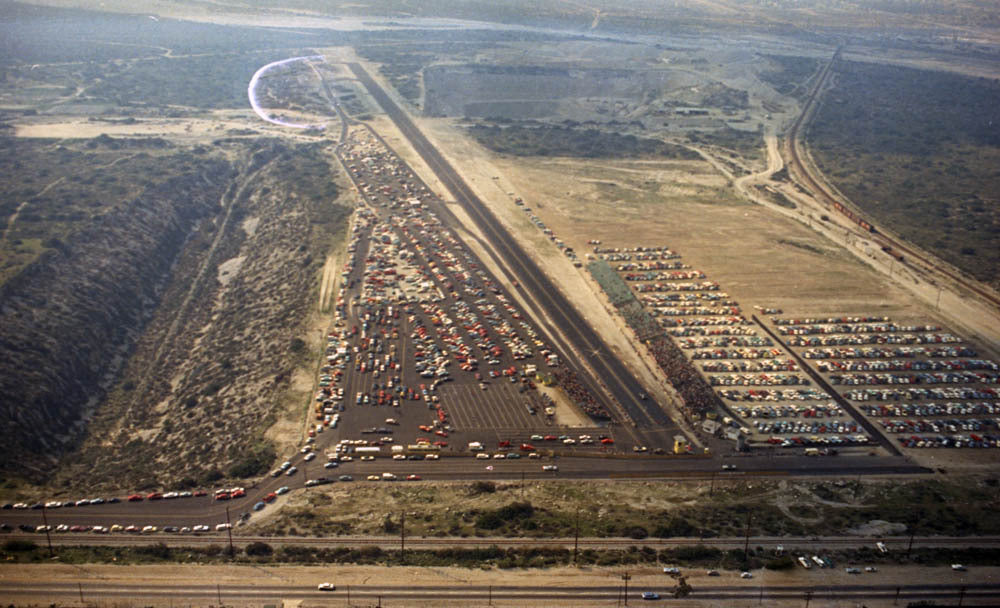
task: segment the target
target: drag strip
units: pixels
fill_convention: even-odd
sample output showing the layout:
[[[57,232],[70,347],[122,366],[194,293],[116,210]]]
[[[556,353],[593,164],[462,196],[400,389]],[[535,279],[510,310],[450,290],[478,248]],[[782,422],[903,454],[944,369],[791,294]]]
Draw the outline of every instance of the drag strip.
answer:
[[[600,380],[624,408],[637,426],[645,427],[665,425],[674,426],[666,412],[653,401],[640,399],[639,395],[646,392],[637,381],[560,291],[545,275],[452,167],[399,107],[371,77],[360,64],[350,62],[348,66],[441,181],[463,207],[505,262],[512,268],[521,284],[544,309],[545,314],[556,323],[571,342],[576,353],[597,353],[590,359],[590,363]],[[583,373],[580,378],[596,396],[603,393],[594,387],[590,374]]]

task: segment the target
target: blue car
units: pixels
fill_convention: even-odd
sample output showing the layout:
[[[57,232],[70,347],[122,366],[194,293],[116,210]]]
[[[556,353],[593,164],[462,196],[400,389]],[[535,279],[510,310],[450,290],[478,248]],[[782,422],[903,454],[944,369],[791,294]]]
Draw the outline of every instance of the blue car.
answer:
[[[264,509],[266,505],[264,502],[257,502],[253,507],[254,512],[255,511],[259,511]]]
[[[644,600],[659,600],[660,596],[654,592],[648,591],[642,593],[641,598]]]

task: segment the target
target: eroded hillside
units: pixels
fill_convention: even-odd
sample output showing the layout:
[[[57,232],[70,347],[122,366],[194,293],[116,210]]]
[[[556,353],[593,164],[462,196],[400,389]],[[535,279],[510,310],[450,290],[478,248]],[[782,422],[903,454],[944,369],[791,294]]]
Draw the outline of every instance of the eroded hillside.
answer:
[[[249,476],[270,467],[275,451],[262,435],[285,402],[293,367],[309,359],[301,337],[327,249],[344,233],[348,208],[333,204],[336,195],[331,168],[319,145],[293,146],[269,142],[260,145],[229,189],[212,224],[203,226],[179,258],[161,307],[140,340],[122,379],[93,421],[88,439],[73,459],[75,464],[61,469],[62,485],[72,486],[79,473],[97,469],[112,486],[146,487],[159,484],[207,482],[224,475]],[[228,146],[237,154],[244,144],[231,142]]]
[[[232,178],[231,166],[221,158],[204,158],[193,168],[142,191],[137,197],[87,219],[61,239],[54,239],[43,253],[0,287],[0,344],[6,363],[0,367],[0,406],[5,420],[0,451],[5,470],[39,480],[52,470],[62,452],[81,436],[85,421],[103,394],[102,386],[121,369],[124,354],[128,352],[156,307],[173,267],[193,231],[217,212],[219,199]]]

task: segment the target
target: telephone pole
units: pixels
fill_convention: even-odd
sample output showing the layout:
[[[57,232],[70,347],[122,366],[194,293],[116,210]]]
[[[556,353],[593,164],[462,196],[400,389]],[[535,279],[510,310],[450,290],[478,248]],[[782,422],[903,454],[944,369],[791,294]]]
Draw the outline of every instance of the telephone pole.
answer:
[[[574,542],[574,547],[573,560],[574,564],[577,564],[578,554],[579,527],[579,506],[577,506],[576,513],[575,521]]]
[[[43,503],[42,512],[43,522],[45,526],[46,535],[49,553],[50,557],[53,557],[54,555],[53,549],[51,541],[50,527],[47,522],[46,509]]]
[[[744,561],[746,562],[748,559],[749,542],[750,534],[751,512],[749,510],[747,514],[747,519],[745,531]]]
[[[624,582],[624,607],[627,608],[628,604],[628,581],[632,578],[628,571],[624,571],[626,572],[621,577]]]
[[[232,528],[230,514],[230,510],[228,506],[226,507],[227,525],[227,529],[229,541],[229,547],[230,557],[233,558],[235,553],[232,536]]]
[[[405,509],[401,515],[400,536],[401,534],[401,546],[400,559],[401,563],[405,563]]]

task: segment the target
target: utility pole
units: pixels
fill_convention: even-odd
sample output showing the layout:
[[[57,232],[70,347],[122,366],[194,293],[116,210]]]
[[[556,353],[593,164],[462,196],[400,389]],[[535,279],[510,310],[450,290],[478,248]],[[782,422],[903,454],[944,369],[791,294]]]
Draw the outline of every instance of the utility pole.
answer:
[[[401,546],[400,559],[401,563],[405,563],[405,509],[401,515],[401,524],[400,528],[401,540]]]
[[[628,581],[632,578],[627,570],[622,576],[622,580],[624,581],[624,607],[627,608],[628,604]]]
[[[488,605],[492,607],[492,585],[489,585],[488,590]]]
[[[906,554],[909,559],[912,548],[914,540],[915,532],[916,531],[911,529],[911,532],[908,544],[907,554]]]
[[[50,528],[47,522],[46,509],[43,503],[42,512],[43,522],[45,526],[46,535],[49,553],[50,557],[54,557],[54,553],[51,541]]]
[[[711,497],[714,493],[714,487],[716,476],[716,472],[713,471],[711,478],[710,489],[710,495]]]
[[[959,599],[958,606],[960,607],[963,605],[964,597],[966,593],[966,587],[964,586],[960,588],[959,593]]]
[[[577,505],[575,521],[574,544],[573,562],[577,565],[578,553],[579,527],[579,513],[580,509]]]
[[[78,586],[80,599],[81,603],[84,603],[84,598],[82,590],[82,583],[78,582]],[[960,604],[961,606],[961,601]]]
[[[221,593],[221,585],[217,583],[217,597],[219,605],[222,606]]]
[[[812,599],[813,591],[809,590],[805,592],[805,598],[806,602],[805,604],[805,608],[808,608],[811,600]]]
[[[745,531],[744,561],[746,562],[748,559],[749,542],[750,534],[750,530],[751,516],[752,512],[748,511],[747,515],[747,519]]]
[[[235,553],[232,537],[232,528],[230,514],[230,510],[228,506],[226,507],[227,525],[227,529],[229,541],[229,545],[230,557],[233,558]]]

